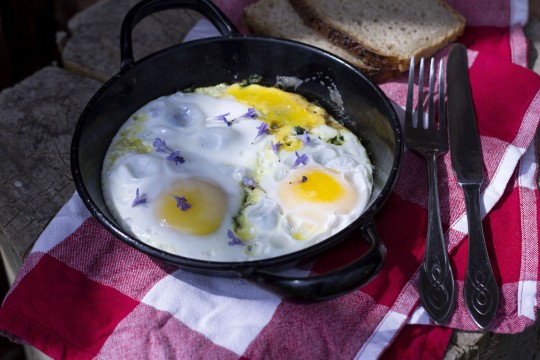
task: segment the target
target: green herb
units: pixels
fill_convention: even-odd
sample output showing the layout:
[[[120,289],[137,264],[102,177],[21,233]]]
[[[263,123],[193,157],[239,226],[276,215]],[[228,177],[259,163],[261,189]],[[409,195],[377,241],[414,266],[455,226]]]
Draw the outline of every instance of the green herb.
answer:
[[[263,79],[264,78],[260,75],[254,74],[252,75],[251,75],[246,79],[240,82],[239,85],[241,87],[246,87],[253,84],[257,84],[261,82]]]
[[[306,133],[306,129],[305,129],[300,126],[296,126],[294,127],[295,135],[301,135],[305,133]]]
[[[341,135],[337,136],[336,136],[330,139],[329,140],[328,142],[335,145],[342,145],[344,141],[344,137]]]

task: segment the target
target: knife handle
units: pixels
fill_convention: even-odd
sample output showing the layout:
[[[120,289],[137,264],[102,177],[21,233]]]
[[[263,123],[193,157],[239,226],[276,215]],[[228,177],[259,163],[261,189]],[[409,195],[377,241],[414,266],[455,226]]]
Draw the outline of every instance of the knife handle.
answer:
[[[480,184],[476,183],[473,184],[461,183],[464,195],[466,205],[469,235],[468,246],[468,260],[464,288],[464,296],[465,304],[472,318],[482,329],[486,328],[494,317],[498,307],[499,291],[493,272],[486,246],[482,226],[480,210]]]
[[[454,279],[448,256],[443,233],[440,216],[440,210],[438,193],[437,170],[437,153],[425,156],[428,166],[429,193],[428,202],[428,229],[426,241],[426,248],[420,272],[419,284],[420,296],[423,307],[434,321],[439,324],[444,323],[450,316],[454,307],[455,299],[455,292]]]

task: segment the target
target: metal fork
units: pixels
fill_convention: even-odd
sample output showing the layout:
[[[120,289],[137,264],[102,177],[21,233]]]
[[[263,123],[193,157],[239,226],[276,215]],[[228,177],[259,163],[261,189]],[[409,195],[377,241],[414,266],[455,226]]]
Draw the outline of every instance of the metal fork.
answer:
[[[423,306],[433,320],[440,324],[445,322],[449,317],[454,307],[455,299],[454,279],[450,265],[443,234],[440,216],[437,174],[437,159],[439,155],[448,151],[448,140],[447,133],[443,60],[440,61],[438,79],[439,83],[438,120],[438,127],[435,121],[434,104],[435,68],[435,60],[431,59],[429,78],[428,107],[427,123],[424,118],[424,58],[421,59],[419,71],[417,117],[413,117],[413,104],[415,69],[415,62],[413,57],[410,65],[405,120],[405,139],[407,147],[422,156],[427,164],[429,184],[428,211],[428,228],[425,253],[420,271],[419,286],[421,302]]]

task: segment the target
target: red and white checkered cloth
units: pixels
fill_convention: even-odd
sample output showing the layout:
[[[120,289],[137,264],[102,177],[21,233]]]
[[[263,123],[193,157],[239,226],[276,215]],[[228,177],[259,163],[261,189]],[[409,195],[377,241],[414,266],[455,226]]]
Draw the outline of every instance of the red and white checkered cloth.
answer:
[[[439,162],[440,188],[443,222],[458,289],[457,308],[446,327],[432,325],[420,304],[417,287],[418,271],[425,245],[427,210],[427,179],[425,165],[417,155],[406,151],[398,182],[387,202],[375,219],[380,234],[388,249],[387,259],[380,275],[363,288],[331,301],[306,305],[292,304],[243,280],[196,275],[148,257],[113,237],[88,213],[77,194],[64,206],[37,241],[0,309],[0,331],[15,341],[31,344],[54,358],[101,358],[105,359],[136,358],[296,359],[403,358],[442,358],[453,329],[478,330],[465,309],[462,293],[467,257],[467,227],[462,193],[453,176],[448,153]],[[500,308],[489,330],[502,333],[518,333],[537,321],[539,299],[539,227],[540,199],[535,181],[538,170],[532,141],[540,118],[540,77],[526,68],[527,45],[522,28],[528,16],[527,0],[452,0],[452,4],[467,18],[468,26],[460,41],[468,47],[471,85],[476,108],[484,156],[486,179],[482,194],[483,224],[488,249],[501,294]],[[351,239],[315,262],[311,272],[322,272],[361,253],[357,239]],[[403,79],[382,85],[382,89],[399,106],[404,106],[407,81]],[[216,1],[233,21],[238,21],[242,8],[254,0]],[[199,36],[208,30],[202,22],[190,36]],[[447,48],[437,55],[446,56]]]

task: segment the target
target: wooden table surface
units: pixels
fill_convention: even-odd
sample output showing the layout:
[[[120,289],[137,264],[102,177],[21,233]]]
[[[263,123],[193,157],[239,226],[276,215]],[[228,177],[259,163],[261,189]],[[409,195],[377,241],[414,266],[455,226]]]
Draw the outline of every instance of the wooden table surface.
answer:
[[[103,0],[70,19],[68,33],[62,33],[57,36],[62,56],[62,64],[45,67],[13,87],[0,92],[0,172],[0,248],[11,282],[39,235],[58,211],[75,192],[70,170],[69,154],[72,132],[80,114],[90,99],[103,83],[119,70],[119,30],[124,14],[139,0]],[[518,335],[504,335],[489,333],[469,333],[456,331],[447,351],[446,359],[501,358],[532,358],[537,351],[539,324]],[[142,21],[133,31],[135,59],[180,42],[200,17],[194,11],[174,10],[156,14]],[[533,17],[525,30],[531,42],[531,68],[540,73],[537,49],[540,49],[540,21]],[[535,1],[532,13],[540,18],[539,1]]]

